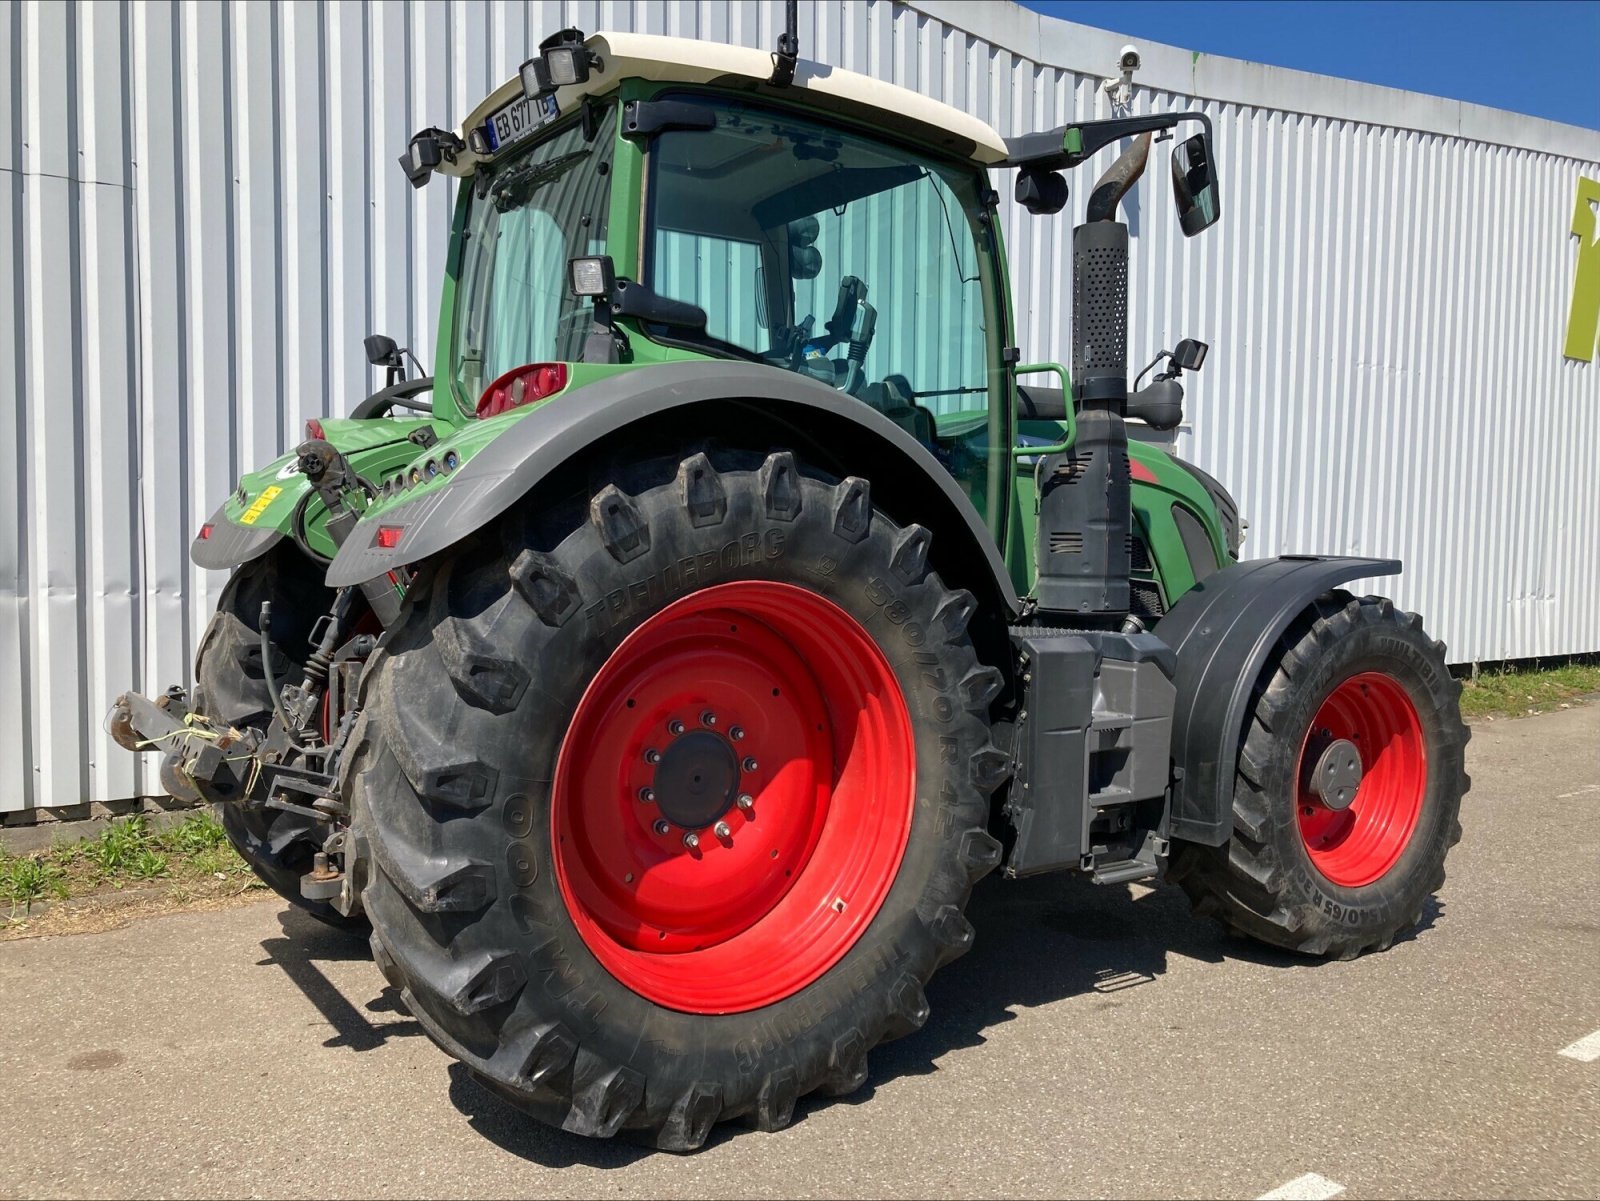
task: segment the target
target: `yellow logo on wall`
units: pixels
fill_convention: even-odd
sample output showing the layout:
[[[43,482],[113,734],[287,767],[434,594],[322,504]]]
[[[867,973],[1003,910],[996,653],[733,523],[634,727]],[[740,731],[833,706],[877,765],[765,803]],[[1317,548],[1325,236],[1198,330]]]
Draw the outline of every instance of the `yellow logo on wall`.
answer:
[[[1597,207],[1600,203],[1600,182],[1579,176],[1571,231],[1579,240],[1572,295],[1563,354],[1567,357],[1587,362],[1593,362],[1600,335],[1600,238],[1597,234]]]
[[[253,525],[283,490],[277,485],[267,487],[239,518],[239,523],[245,525]]]

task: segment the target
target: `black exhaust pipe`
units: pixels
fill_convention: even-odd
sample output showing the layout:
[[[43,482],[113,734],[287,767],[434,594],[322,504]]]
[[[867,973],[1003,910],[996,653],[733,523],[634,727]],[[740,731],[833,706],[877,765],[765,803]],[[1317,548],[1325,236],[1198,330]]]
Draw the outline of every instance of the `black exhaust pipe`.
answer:
[[[1126,225],[1116,219],[1117,204],[1144,171],[1151,139],[1146,133],[1098,181],[1091,196],[1086,223],[1075,228],[1073,244],[1074,285],[1072,386],[1078,411],[1076,441],[1066,453],[1047,456],[1041,466],[1036,554],[1040,608],[1090,618],[1122,618],[1130,608],[1131,483],[1125,422],[1128,386],[1127,332],[1129,237]]]

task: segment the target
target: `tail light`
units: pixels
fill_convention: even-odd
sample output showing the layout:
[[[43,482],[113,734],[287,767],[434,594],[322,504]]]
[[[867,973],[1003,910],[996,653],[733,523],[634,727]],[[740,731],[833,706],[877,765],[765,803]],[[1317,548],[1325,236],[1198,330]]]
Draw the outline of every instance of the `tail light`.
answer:
[[[375,544],[380,549],[391,549],[398,545],[403,535],[405,526],[386,526],[380,525],[376,534]]]
[[[305,432],[308,439],[317,440],[325,440],[325,434],[324,429],[319,419],[313,418],[305,421]]]
[[[200,540],[208,540],[214,529],[214,523],[205,523],[200,528],[198,536]]]
[[[566,387],[568,376],[567,366],[563,363],[541,363],[520,367],[501,376],[488,386],[477,404],[476,413],[480,419],[495,416],[520,406],[540,400],[559,392]]]

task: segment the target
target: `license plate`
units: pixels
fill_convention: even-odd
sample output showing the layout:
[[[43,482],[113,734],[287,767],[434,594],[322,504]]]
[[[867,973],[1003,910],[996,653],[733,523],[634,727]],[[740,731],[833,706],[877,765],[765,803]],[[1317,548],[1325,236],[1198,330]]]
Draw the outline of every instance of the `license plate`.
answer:
[[[554,95],[531,98],[524,96],[495,112],[481,128],[491,153],[496,152],[508,145],[522,139],[555,119],[559,112]]]

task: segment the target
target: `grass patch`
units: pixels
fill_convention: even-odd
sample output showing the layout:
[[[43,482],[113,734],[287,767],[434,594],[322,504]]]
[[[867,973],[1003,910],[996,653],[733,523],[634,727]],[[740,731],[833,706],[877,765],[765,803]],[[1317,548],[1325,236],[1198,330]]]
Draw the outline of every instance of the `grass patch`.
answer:
[[[1461,708],[1464,716],[1471,718],[1512,717],[1534,714],[1571,704],[1588,695],[1600,693],[1600,664],[1569,663],[1561,666],[1543,668],[1507,667],[1481,672],[1475,678],[1462,680]]]
[[[173,897],[205,896],[224,888],[262,887],[228,841],[221,823],[208,811],[201,811],[158,831],[141,815],[113,822],[94,839],[56,845],[47,851],[15,856],[0,846],[0,905],[8,906],[14,916],[44,899],[64,900],[118,891],[131,886],[164,885]]]

